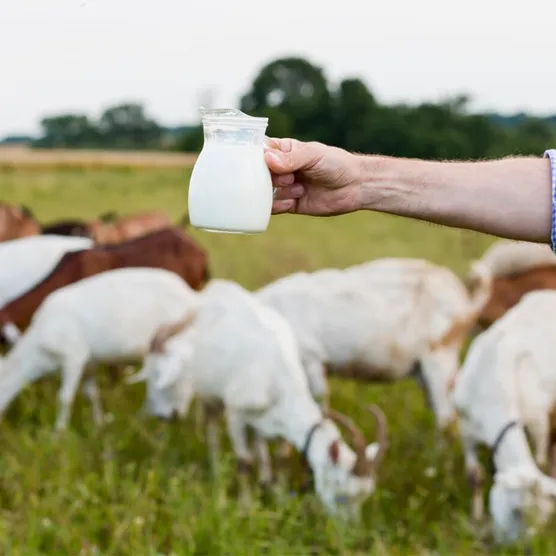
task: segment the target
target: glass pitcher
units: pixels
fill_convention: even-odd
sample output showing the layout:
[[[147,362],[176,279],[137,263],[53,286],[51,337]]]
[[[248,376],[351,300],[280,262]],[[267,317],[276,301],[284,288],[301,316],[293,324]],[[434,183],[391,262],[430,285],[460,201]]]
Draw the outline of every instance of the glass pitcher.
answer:
[[[190,181],[188,200],[189,217],[192,226],[212,232],[237,233],[257,233],[266,231],[270,220],[273,198],[273,190],[270,172],[264,159],[264,140],[269,118],[253,117],[235,109],[222,109],[206,110],[201,108],[204,137],[204,144],[194,166]]]

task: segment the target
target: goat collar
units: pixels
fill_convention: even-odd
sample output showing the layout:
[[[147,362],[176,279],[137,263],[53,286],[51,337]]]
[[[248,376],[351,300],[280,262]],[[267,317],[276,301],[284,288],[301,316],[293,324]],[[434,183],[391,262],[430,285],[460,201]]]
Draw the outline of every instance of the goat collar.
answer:
[[[494,473],[495,467],[494,460],[496,453],[500,446],[507,433],[514,427],[519,425],[519,422],[515,420],[512,420],[505,425],[501,430],[495,440],[492,446],[490,458],[490,467]]]
[[[307,435],[301,452],[305,460],[308,462],[308,453],[310,446],[312,440],[315,432],[323,423],[323,419],[314,424],[310,429]]]

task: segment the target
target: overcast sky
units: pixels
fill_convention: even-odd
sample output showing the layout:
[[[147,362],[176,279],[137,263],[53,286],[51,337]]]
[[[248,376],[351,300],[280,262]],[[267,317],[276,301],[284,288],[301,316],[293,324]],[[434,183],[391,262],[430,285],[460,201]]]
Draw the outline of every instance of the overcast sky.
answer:
[[[499,0],[467,0],[460,2],[436,0],[277,0],[30,0],[0,0],[0,134],[37,131],[41,116],[77,110],[95,116],[107,105],[128,99],[144,102],[149,113],[167,126],[196,119],[197,94],[203,87],[216,87],[216,105],[233,106],[264,64],[281,55],[301,55],[324,68],[328,79],[335,83],[347,76],[361,76],[381,102],[436,100],[445,95],[468,91],[475,98],[474,108],[511,112],[524,110],[539,114],[556,113],[556,0],[503,1]]]

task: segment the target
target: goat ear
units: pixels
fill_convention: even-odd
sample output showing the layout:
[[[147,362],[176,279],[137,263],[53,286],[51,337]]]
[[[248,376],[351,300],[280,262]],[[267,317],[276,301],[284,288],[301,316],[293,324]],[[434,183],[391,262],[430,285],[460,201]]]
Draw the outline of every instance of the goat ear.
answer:
[[[329,457],[333,464],[336,465],[338,464],[339,458],[340,453],[339,440],[335,440],[329,445],[328,450]]]
[[[164,371],[160,372],[160,377],[156,384],[156,389],[164,389],[175,383],[184,371],[194,352],[194,348],[193,343],[190,342],[181,344],[178,354],[168,355],[166,361],[167,363],[164,367]]]
[[[162,390],[167,388],[172,385],[177,381],[180,376],[182,372],[182,365],[178,364],[174,363],[170,368],[159,374],[159,378],[156,384],[156,388]]]

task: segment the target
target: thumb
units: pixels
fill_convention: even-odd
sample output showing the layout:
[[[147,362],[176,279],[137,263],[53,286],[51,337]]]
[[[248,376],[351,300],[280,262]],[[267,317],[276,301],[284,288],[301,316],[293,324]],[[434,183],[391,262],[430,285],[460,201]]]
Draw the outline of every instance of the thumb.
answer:
[[[277,174],[291,173],[308,168],[316,162],[316,157],[314,152],[310,145],[303,145],[293,150],[284,152],[282,150],[270,147],[265,150],[265,160],[270,170]]]

